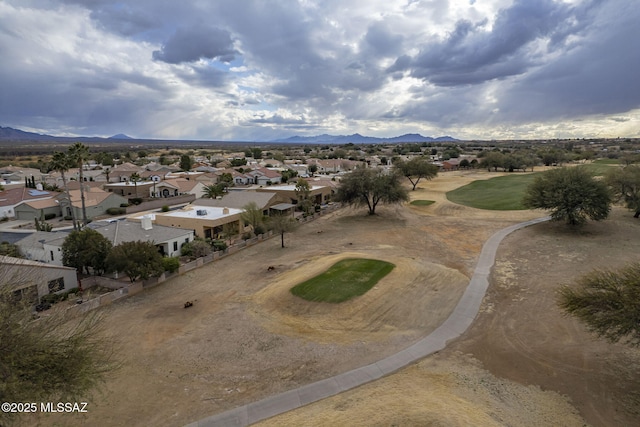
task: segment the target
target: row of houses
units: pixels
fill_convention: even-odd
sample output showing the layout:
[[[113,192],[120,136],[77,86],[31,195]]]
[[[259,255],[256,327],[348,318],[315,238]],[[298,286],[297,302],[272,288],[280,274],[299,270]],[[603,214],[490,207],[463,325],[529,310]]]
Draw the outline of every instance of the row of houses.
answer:
[[[123,242],[140,240],[154,242],[161,254],[167,256],[179,256],[182,245],[191,241],[196,237],[214,239],[228,234],[231,229],[238,235],[246,230],[246,225],[242,219],[242,212],[247,205],[252,203],[260,209],[265,217],[275,213],[294,215],[298,197],[294,185],[231,191],[225,197],[214,199],[199,199],[181,209],[164,212],[143,213],[119,220],[90,222],[89,227],[99,232],[115,246]],[[68,232],[34,232],[16,243],[27,259],[55,265],[62,266],[62,244]],[[335,185],[310,185],[309,196],[314,204],[322,205],[329,202],[335,190]],[[107,193],[111,197],[114,193]]]
[[[294,215],[298,197],[295,185],[281,185],[282,177],[278,171],[260,167],[242,171],[233,169],[178,172],[167,169],[141,171],[134,165],[125,164],[122,168],[115,168],[108,173],[85,173],[85,181],[67,180],[68,193],[44,190],[42,183],[35,188],[25,187],[23,183],[8,178],[6,187],[0,194],[0,217],[28,220],[57,217],[82,217],[81,186],[83,187],[85,208],[89,219],[103,216],[111,208],[120,208],[134,198],[167,199],[166,204],[172,205],[170,198],[191,193],[197,200],[181,209],[141,214],[126,219],[94,221],[87,226],[96,230],[116,246],[124,242],[141,240],[152,242],[164,256],[179,256],[183,245],[197,238],[217,238],[249,231],[242,218],[243,207],[253,202],[266,217],[276,213]],[[76,269],[63,266],[62,246],[69,232],[32,232],[16,243],[25,259],[1,257],[2,271],[17,276],[36,271],[23,281],[13,280],[19,297],[41,297],[50,293],[63,292],[77,285]],[[335,181],[313,179],[308,196],[317,205],[328,203],[336,189]],[[218,181],[222,173],[231,175],[234,185],[224,197],[215,199],[201,198],[205,186]],[[61,177],[55,173],[33,178],[38,182],[63,187]],[[146,181],[132,180],[132,175],[137,174]]]
[[[217,238],[225,236],[232,230],[234,234],[248,231],[242,217],[243,207],[250,203],[254,203],[266,217],[275,213],[295,215],[295,207],[298,201],[294,185],[265,189],[241,190],[233,191],[221,199],[201,199],[183,208],[167,212],[146,213],[125,219],[93,222],[87,225],[109,240],[114,246],[131,241],[152,241],[161,254],[167,256],[179,256],[183,245],[192,241],[197,237],[208,238]],[[7,283],[14,283],[16,299],[27,298],[34,301],[47,294],[63,292],[78,285],[75,269],[63,266],[62,246],[69,231],[47,232],[38,231],[27,235],[15,243],[26,259],[19,259],[8,257],[0,257],[0,271],[4,274],[11,274],[11,279]],[[317,183],[310,188],[309,195],[314,203],[321,204],[329,202],[336,187]]]

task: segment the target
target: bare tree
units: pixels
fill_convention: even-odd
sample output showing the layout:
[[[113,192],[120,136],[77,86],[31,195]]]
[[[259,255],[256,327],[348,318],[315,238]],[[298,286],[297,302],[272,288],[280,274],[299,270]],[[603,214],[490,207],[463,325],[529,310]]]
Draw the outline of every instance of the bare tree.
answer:
[[[288,214],[273,214],[269,219],[269,227],[275,232],[281,235],[281,247],[284,248],[285,247],[284,238],[284,233],[293,231],[297,227],[298,223]]]

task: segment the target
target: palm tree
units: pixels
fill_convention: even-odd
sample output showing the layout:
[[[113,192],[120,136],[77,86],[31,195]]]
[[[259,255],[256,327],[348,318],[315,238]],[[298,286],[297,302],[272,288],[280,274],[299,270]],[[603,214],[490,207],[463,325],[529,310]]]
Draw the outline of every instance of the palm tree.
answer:
[[[203,193],[202,198],[210,198],[214,199],[218,197],[219,196],[223,196],[225,191],[226,185],[222,184],[212,184],[205,186],[203,189]]]
[[[79,176],[82,212],[83,220],[83,225],[89,224],[88,223],[86,211],[84,190],[83,167],[84,162],[88,159],[89,152],[87,147],[83,144],[78,142],[69,147],[68,152],[68,156],[70,157],[70,161],[79,168]]]
[[[134,183],[135,195],[136,199],[137,198],[139,197],[137,191],[137,183],[141,181],[142,181],[142,177],[140,176],[138,172],[133,172],[130,176],[129,180]]]
[[[75,211],[71,203],[71,198],[69,194],[65,172],[69,170],[70,163],[69,158],[64,152],[54,152],[53,156],[49,164],[50,169],[60,172],[63,183],[63,187],[69,204],[73,225],[75,231],[77,229],[77,225],[75,215]]]

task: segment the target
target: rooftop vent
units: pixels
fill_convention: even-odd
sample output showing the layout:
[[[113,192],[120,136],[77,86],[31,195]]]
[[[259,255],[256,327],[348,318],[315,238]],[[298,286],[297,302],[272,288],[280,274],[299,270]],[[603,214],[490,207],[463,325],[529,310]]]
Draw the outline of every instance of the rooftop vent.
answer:
[[[196,212],[197,216],[205,216],[207,215],[207,211],[203,209],[201,210],[197,210]]]

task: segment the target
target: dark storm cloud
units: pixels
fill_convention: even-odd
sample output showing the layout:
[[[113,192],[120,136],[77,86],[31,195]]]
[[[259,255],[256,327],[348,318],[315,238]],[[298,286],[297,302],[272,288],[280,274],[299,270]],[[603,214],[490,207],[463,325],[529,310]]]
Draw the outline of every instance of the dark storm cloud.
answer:
[[[313,16],[298,3],[284,2],[243,1],[239,4],[228,2],[216,6],[220,15],[225,17],[225,23],[233,33],[240,35],[242,48],[247,63],[274,77],[271,90],[276,95],[286,98],[293,102],[307,102],[315,105],[315,108],[324,109],[339,101],[345,91],[357,90],[362,91],[371,91],[381,87],[388,77],[364,54],[360,56],[354,53],[353,49],[345,44],[338,30],[330,26],[321,18],[323,10],[316,10]],[[387,44],[380,48],[387,49],[390,44],[396,42],[389,32]]]
[[[105,7],[94,10],[91,14],[91,18],[99,22],[102,27],[109,31],[126,36],[132,36],[152,29],[157,27],[157,23],[143,10],[136,9],[128,5],[106,5]]]
[[[109,79],[92,79],[90,75],[56,76],[45,72],[41,74],[35,73],[11,79],[11,84],[0,83],[0,91],[8,102],[0,101],[0,117],[11,122],[20,123],[28,116],[35,120],[31,126],[46,125],[55,133],[72,127],[76,129],[91,129],[91,134],[98,134],[100,128],[108,134],[110,128],[130,129],[140,125],[148,113],[157,109],[165,98],[158,93],[132,88],[124,89],[122,80],[117,78]],[[7,81],[5,76],[0,72],[0,81]],[[47,85],[39,84],[43,79],[47,81]],[[164,97],[169,94],[164,90]]]
[[[640,38],[640,9],[627,2],[619,1],[601,2],[598,8],[591,11],[600,22],[579,45],[564,54],[555,61],[517,81],[500,95],[500,108],[508,118],[515,120],[544,120],[554,118],[576,117],[587,114],[616,114],[640,107],[640,86],[638,82],[638,70],[640,70],[640,50],[637,45]]]
[[[403,36],[392,33],[388,27],[382,23],[378,22],[370,26],[364,38],[364,45],[366,49],[376,56],[383,56],[381,57],[397,55],[402,45]]]
[[[108,0],[0,0],[0,114],[5,126],[30,121],[32,129],[45,127],[37,123],[54,123],[56,128],[85,133],[85,129],[105,129],[106,134],[120,133],[124,124],[149,123],[149,129],[173,116],[183,117],[161,128],[162,136],[221,130],[227,138],[295,128],[315,130],[324,123],[361,127],[343,131],[354,133],[387,126],[470,127],[489,129],[487,124],[503,126],[557,121],[565,117],[577,120],[589,115],[606,115],[601,126],[615,126],[636,120],[640,97],[637,72],[640,67],[639,31],[640,13],[635,1],[621,0],[492,0],[456,2],[446,0],[394,1],[287,0],[181,1],[138,0],[131,2]]]
[[[555,36],[555,44],[560,44],[570,33],[567,29],[568,18],[572,17],[572,11],[567,5],[549,0],[534,1],[516,0],[510,8],[500,11],[490,31],[486,31],[487,21],[474,23],[463,20],[457,22],[455,27],[444,40],[431,43],[422,47],[421,52],[408,64],[407,57],[400,57],[390,71],[397,71],[403,67],[409,67],[412,76],[424,79],[441,86],[453,86],[463,84],[474,84],[524,73],[537,63],[536,54],[531,47],[533,42]]]
[[[211,67],[192,67],[187,71],[177,71],[178,75],[183,79],[183,81],[205,87],[210,87],[215,88],[224,86],[227,81],[227,73]]]
[[[177,64],[185,62],[193,62],[203,59],[217,59],[223,62],[231,62],[235,57],[237,52],[234,48],[230,33],[227,31],[219,28],[199,25],[192,27],[178,29],[166,42],[159,51],[153,51],[153,59],[173,64]]]

